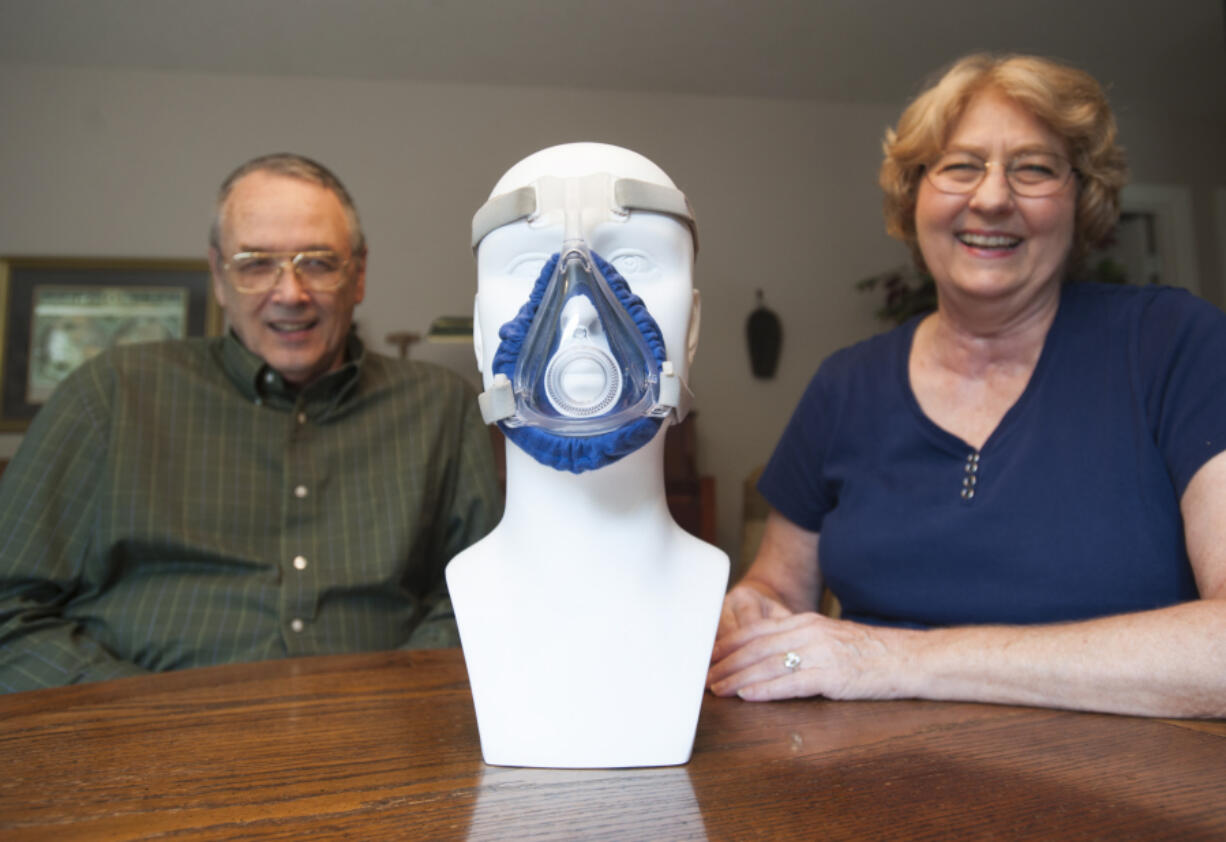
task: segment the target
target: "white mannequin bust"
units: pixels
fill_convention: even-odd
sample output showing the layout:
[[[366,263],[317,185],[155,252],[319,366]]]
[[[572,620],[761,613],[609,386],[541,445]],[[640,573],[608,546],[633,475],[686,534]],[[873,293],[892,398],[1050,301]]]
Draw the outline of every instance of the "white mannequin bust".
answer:
[[[713,640],[729,569],[728,556],[679,528],[667,510],[662,459],[667,420],[649,443],[616,462],[577,475],[541,464],[508,439],[505,516],[492,533],[452,560],[446,571],[472,687],[484,759],[492,765],[551,767],[615,767],[677,765],[689,760]],[[659,325],[670,359],[683,380],[687,377],[697,335],[698,299],[692,285],[694,243],[690,229],[678,218],[662,213],[633,211],[615,220],[597,220],[583,228],[588,245],[621,273]],[[561,219],[542,215],[497,227],[479,242],[474,342],[486,389],[490,388],[499,328],[518,313],[548,256],[558,251],[563,240]],[[669,176],[644,157],[623,148],[582,142],[537,151],[510,169],[490,193],[497,197],[548,176],[569,179],[600,172],[674,188]]]

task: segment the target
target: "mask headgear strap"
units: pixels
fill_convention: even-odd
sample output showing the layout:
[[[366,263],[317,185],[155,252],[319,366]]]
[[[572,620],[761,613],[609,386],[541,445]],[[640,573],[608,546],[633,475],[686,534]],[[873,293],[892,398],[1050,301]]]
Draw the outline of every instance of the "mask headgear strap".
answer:
[[[602,217],[608,219],[623,219],[634,210],[668,214],[689,227],[696,255],[698,250],[698,238],[694,214],[684,194],[675,188],[635,179],[616,178],[604,172],[587,176],[569,179],[545,176],[532,184],[490,198],[475,214],[472,221],[472,247],[475,252],[482,239],[495,229],[522,219],[535,222],[551,214],[564,211],[568,192],[564,185],[580,182],[583,188],[585,221],[598,221]],[[593,213],[598,219],[591,219]]]

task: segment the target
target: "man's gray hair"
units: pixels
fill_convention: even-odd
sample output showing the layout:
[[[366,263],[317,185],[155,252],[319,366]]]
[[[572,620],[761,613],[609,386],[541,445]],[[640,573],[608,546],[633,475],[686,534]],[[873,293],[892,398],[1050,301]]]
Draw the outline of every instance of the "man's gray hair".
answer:
[[[341,202],[349,227],[351,253],[356,256],[364,256],[366,252],[366,243],[356,206],[350,194],[338,177],[323,165],[307,157],[292,153],[271,153],[254,158],[236,168],[223,182],[219,190],[209,237],[210,245],[220,250],[221,212],[235,184],[246,175],[256,172],[266,172],[304,180],[318,185],[333,192]]]

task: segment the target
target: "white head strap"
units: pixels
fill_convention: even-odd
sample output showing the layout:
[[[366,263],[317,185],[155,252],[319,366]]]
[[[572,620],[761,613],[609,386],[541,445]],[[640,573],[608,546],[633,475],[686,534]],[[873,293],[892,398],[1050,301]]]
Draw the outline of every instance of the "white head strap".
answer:
[[[696,255],[698,248],[697,230],[693,212],[684,194],[675,188],[635,179],[617,178],[607,173],[596,173],[582,177],[562,178],[546,175],[531,184],[491,198],[477,211],[472,220],[472,246],[475,252],[482,239],[495,229],[525,218],[533,225],[561,223],[567,211],[581,213],[584,227],[592,226],[602,221],[623,220],[634,210],[667,214],[686,224],[691,233]]]

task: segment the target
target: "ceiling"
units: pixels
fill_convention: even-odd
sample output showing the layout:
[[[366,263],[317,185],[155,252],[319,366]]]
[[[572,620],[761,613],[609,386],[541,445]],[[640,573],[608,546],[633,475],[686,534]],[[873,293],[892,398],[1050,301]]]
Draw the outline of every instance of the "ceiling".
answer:
[[[974,48],[1036,52],[1072,60],[1112,87],[1114,96],[1155,103],[1187,113],[1226,115],[1226,31],[1221,0],[787,0],[71,0],[0,0],[0,62],[255,74],[555,86],[619,90],[897,104],[914,94],[923,76]]]

